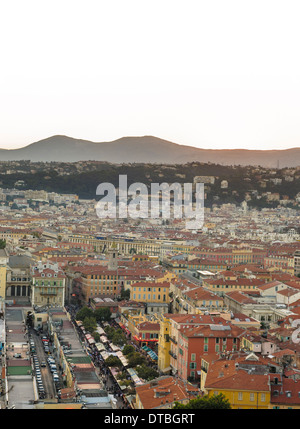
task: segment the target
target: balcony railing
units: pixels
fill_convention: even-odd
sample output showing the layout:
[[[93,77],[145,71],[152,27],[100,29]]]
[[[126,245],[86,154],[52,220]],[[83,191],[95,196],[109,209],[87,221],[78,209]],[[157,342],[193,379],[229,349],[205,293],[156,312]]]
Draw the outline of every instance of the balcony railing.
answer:
[[[54,295],[52,296],[57,295],[57,291],[52,291],[50,292],[46,291],[42,291],[41,290],[40,295]]]
[[[177,340],[176,342],[175,338],[171,337],[169,337],[170,341],[172,341],[176,346],[177,344]]]

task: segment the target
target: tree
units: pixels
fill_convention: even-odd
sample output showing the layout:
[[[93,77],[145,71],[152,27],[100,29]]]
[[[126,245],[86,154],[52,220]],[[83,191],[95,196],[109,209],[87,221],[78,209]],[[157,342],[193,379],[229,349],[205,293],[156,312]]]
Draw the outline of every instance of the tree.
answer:
[[[115,356],[111,355],[105,360],[106,365],[110,367],[119,367],[119,368],[123,366],[123,365],[119,358]]]
[[[82,322],[84,326],[85,330],[91,333],[95,331],[97,327],[97,323],[96,318],[91,316],[92,317],[85,317],[83,321]]]
[[[101,308],[97,308],[99,309],[95,310],[94,315],[96,317],[97,321],[110,321],[111,317],[111,312],[109,308],[107,307],[103,307]]]
[[[130,291],[131,290],[127,289],[126,290],[122,288],[121,293],[121,299],[128,300],[130,299]]]
[[[96,331],[95,330],[92,334],[93,338],[94,338],[95,342],[99,342],[100,340],[100,334]]]
[[[173,409],[231,409],[231,406],[229,400],[225,398],[225,397],[221,392],[221,394],[210,396],[206,395],[202,397],[198,397],[194,399],[191,400],[186,404],[185,405],[178,402],[175,402]]]
[[[108,326],[104,328],[104,330],[109,340],[112,340],[115,330],[115,329],[110,326]]]
[[[128,366],[131,367],[136,367],[137,365],[141,365],[145,363],[146,363],[146,359],[144,356],[137,352],[135,352],[128,355],[127,354],[128,362]]]
[[[1,239],[0,240],[0,249],[4,249],[6,246],[6,241]]]
[[[143,364],[136,367],[136,371],[139,377],[144,380],[149,381],[154,379],[158,377],[159,375],[158,371],[150,367],[148,367],[144,364]]]
[[[125,345],[122,351],[123,355],[125,356],[134,352],[135,350],[133,346],[129,344],[128,344],[126,345]]]
[[[33,328],[34,326],[34,322],[35,316],[34,318],[34,313],[33,313],[30,311],[27,312],[26,322],[29,326]]]
[[[88,307],[86,306],[82,308],[82,309],[77,312],[76,316],[76,320],[80,320],[82,321],[87,317],[92,317],[93,315],[93,311]]]
[[[112,343],[118,346],[123,346],[126,342],[126,338],[124,334],[118,330],[114,332],[112,339]]]

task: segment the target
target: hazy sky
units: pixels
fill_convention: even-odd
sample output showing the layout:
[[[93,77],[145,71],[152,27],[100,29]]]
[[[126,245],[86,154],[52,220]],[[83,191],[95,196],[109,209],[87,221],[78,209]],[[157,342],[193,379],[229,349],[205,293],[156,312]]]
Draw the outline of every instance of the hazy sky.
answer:
[[[178,143],[207,148],[234,148],[277,149],[300,146],[300,59],[299,50],[300,32],[299,17],[300,1],[232,0],[179,1],[173,0],[95,0],[76,1],[11,0],[1,1],[0,18],[1,61],[0,72],[0,148],[17,148],[56,134],[97,141],[109,141],[125,136],[153,135]]]

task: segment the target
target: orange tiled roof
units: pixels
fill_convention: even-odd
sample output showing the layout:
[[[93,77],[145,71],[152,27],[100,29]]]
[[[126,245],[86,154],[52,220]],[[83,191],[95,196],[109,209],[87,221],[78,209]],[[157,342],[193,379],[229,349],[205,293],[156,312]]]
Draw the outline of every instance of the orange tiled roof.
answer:
[[[180,380],[173,377],[160,377],[160,378],[136,387],[136,392],[141,402],[144,409],[148,409],[161,408],[172,403],[176,401],[188,400],[193,399],[196,395],[192,392],[197,392],[196,394],[200,393],[198,389],[191,385],[189,383],[185,384]]]

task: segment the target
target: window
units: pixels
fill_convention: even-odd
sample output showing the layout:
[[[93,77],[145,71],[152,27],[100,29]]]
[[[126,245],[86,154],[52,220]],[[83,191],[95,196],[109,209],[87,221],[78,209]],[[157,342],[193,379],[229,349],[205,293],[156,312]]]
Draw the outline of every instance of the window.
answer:
[[[197,354],[193,353],[191,355],[191,361],[195,361],[196,359],[196,355]]]
[[[254,393],[250,393],[250,401],[254,401]]]
[[[238,392],[238,400],[243,400],[243,393],[242,392]]]

